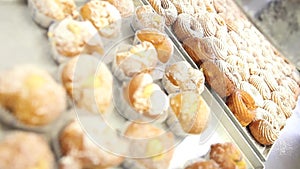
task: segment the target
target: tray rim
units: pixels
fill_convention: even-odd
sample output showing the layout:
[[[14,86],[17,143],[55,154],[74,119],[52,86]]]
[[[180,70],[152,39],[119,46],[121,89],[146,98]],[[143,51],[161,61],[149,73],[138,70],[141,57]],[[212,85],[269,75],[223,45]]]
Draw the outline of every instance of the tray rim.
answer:
[[[259,158],[255,160],[259,160],[263,165],[264,166],[263,162],[265,162],[267,158],[261,153],[260,152],[256,145],[254,144],[253,143],[250,138],[251,136],[248,134],[244,132],[242,127],[224,102],[213,90],[209,90],[207,85],[206,83],[206,87],[211,94],[212,96],[222,108],[223,112],[231,121],[235,128],[239,131],[243,138],[250,146],[252,153],[254,153],[256,158]],[[165,26],[165,30],[168,35],[171,39],[175,45],[179,50],[186,61],[190,63],[192,67],[199,69],[195,62],[190,58],[188,53],[186,52],[182,46],[182,45],[178,40],[169,27]],[[139,0],[141,1],[145,4],[143,5],[150,5],[151,7],[150,3],[146,0]],[[270,150],[271,151],[273,145]],[[268,155],[270,154],[269,152]]]
[[[224,111],[221,106],[212,95],[211,93],[205,85],[205,90],[215,104],[216,105],[215,109],[217,109],[222,112],[223,112],[222,118],[217,120],[220,120],[221,124],[224,128],[228,134],[229,138],[230,136],[236,145],[237,144],[240,149],[246,157],[251,164],[256,168],[264,168],[264,166],[262,162],[258,160],[255,153],[253,153],[251,149],[245,140],[235,127],[229,117],[226,113],[224,115]],[[170,29],[169,31],[166,27],[166,32],[171,39],[172,39],[174,46],[174,48],[177,48],[180,55],[177,56],[179,56],[184,60],[188,61],[191,65],[193,67],[199,69],[191,59],[186,59],[190,57],[183,56],[185,55],[180,50],[170,35]],[[25,5],[26,4],[26,0],[10,0],[12,1],[6,0],[8,1],[1,1],[7,4]],[[224,124],[226,124],[224,123],[231,125],[231,128],[226,128]],[[233,137],[232,132],[237,136]],[[255,158],[251,160],[248,156],[250,155],[251,158]],[[79,1],[80,2],[84,2],[83,0]],[[78,2],[78,1],[79,0],[75,1]],[[34,24],[34,22],[31,23]],[[231,132],[228,131],[230,130]]]

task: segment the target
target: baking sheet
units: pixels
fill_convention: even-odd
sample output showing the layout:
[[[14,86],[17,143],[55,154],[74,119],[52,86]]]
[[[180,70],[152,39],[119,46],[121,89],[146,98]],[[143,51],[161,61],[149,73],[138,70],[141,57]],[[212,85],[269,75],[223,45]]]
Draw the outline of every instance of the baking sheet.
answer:
[[[46,30],[41,28],[34,23],[29,15],[29,12],[24,1],[0,1],[0,18],[2,22],[0,26],[1,33],[0,36],[1,49],[2,53],[0,57],[1,60],[0,71],[16,65],[29,63],[39,65],[50,72],[53,76],[57,76],[58,66],[51,57],[50,48],[47,39]],[[174,155],[170,165],[170,169],[181,167],[186,161],[206,154],[211,144],[221,142],[231,141],[235,143],[243,152],[249,168],[263,168],[263,164],[256,155],[227,115],[226,115],[221,107],[206,88],[202,95],[211,107],[212,113],[212,118],[207,130],[208,131],[199,136],[189,136],[186,138],[176,147]],[[173,58],[176,60],[180,60],[184,59],[175,46],[178,58]],[[127,33],[132,34],[128,21],[125,21],[127,28]]]
[[[228,107],[224,102],[219,96],[219,95],[212,90],[209,90],[210,92],[221,106],[223,110],[224,110],[236,127],[247,141],[251,148],[260,159],[261,161],[265,162],[267,159],[273,146],[263,146],[256,141],[252,136],[250,132],[247,128],[241,126],[240,124]],[[186,60],[194,67],[196,68],[197,66],[189,56],[176,37],[171,27],[165,27],[166,33],[167,33]],[[149,4],[148,0],[143,0],[141,1],[145,4]]]

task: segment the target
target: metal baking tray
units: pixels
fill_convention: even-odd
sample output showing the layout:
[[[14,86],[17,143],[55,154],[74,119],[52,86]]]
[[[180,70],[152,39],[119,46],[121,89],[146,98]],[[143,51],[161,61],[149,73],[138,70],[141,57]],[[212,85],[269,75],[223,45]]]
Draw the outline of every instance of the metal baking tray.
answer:
[[[2,22],[0,29],[2,32],[0,36],[1,49],[2,53],[0,57],[1,60],[0,71],[19,64],[35,64],[41,66],[50,72],[54,76],[56,76],[58,72],[58,66],[52,58],[49,45],[47,38],[47,31],[41,28],[34,23],[31,18],[25,1],[21,0],[10,1],[0,1],[0,17]],[[222,106],[218,103],[208,89],[206,87],[202,95],[202,96],[210,106],[211,110],[211,118],[207,130],[202,135],[190,136],[186,137],[176,148],[170,165],[170,169],[175,168],[180,168],[187,161],[207,154],[211,144],[216,143],[229,141],[235,143],[240,149],[243,152],[248,168],[264,168],[264,165],[240,132],[231,119],[224,111]],[[195,64],[180,52],[183,49],[177,49],[178,45],[174,45],[175,51],[173,61],[188,60],[191,65],[195,68],[197,68]],[[122,32],[124,38],[134,34],[130,26],[131,20],[129,17],[127,20],[123,20],[123,28]],[[141,1],[135,1],[135,5],[142,5]],[[1,128],[5,131],[11,127],[5,126]],[[57,129],[53,129],[57,134],[59,127]],[[166,31],[170,36],[170,32]],[[68,123],[66,119],[64,123]],[[65,126],[61,124],[60,127]]]
[[[224,113],[228,116],[235,127],[240,133],[248,143],[252,150],[258,156],[260,161],[264,162],[267,160],[269,153],[271,150],[273,146],[264,146],[260,145],[257,141],[255,141],[250,132],[244,127],[242,127],[238,121],[228,107],[219,95],[213,90],[209,88],[209,86],[208,85],[209,91],[211,94],[219,104],[221,107]],[[166,26],[165,29],[166,32],[172,40],[175,45],[179,50],[184,57],[186,61],[187,61],[195,68],[197,68],[197,66],[193,60],[191,59],[189,55],[182,46],[182,45],[178,40],[172,30],[171,26]],[[142,2],[146,5],[150,5],[150,3],[146,0],[142,0]]]

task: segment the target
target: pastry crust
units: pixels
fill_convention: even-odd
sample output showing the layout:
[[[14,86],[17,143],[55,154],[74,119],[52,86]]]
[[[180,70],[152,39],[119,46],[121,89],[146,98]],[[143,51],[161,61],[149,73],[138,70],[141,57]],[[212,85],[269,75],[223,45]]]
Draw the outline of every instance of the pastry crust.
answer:
[[[220,97],[224,98],[229,96],[235,91],[236,87],[231,80],[229,80],[227,76],[222,72],[221,71],[214,63],[209,61],[205,61],[204,63],[199,66],[203,69],[203,72],[205,76],[205,78],[209,85],[218,93]]]
[[[162,83],[164,87],[169,94],[181,91],[194,91],[200,94],[204,91],[204,86],[205,78],[203,72],[200,70],[192,68],[186,61],[181,61],[170,65],[165,69],[165,73],[162,79]]]
[[[258,119],[258,120],[253,121],[249,126],[250,131],[252,135],[255,139],[257,141],[261,144],[264,145],[272,145],[278,138],[279,134],[279,130],[275,129],[271,123],[266,120],[262,119]]]
[[[158,61],[157,53],[155,48],[152,43],[148,42],[149,41],[145,41],[141,43],[136,45],[121,44],[118,48],[115,55],[112,67],[113,73],[121,80],[128,79],[132,77],[136,74],[143,71],[149,71],[153,70],[156,66]]]
[[[0,143],[0,168],[3,169],[42,169],[54,169],[54,156],[46,140],[41,136],[37,134],[29,132],[15,131],[7,134],[5,137]]]
[[[189,15],[194,14],[195,10],[194,12],[194,8],[193,5],[186,0],[169,0],[173,3],[177,10],[178,14],[178,15],[182,13],[191,14]]]
[[[174,51],[173,44],[170,38],[165,34],[155,29],[144,29],[140,30],[135,33],[135,37],[137,41],[141,41],[142,42],[147,41],[153,44],[157,52],[157,56],[160,62],[163,63],[167,63],[173,54]]]
[[[125,132],[125,136],[131,139],[131,143],[130,146],[132,150],[134,155],[140,155],[139,158],[141,159],[133,159],[141,166],[138,168],[168,168],[173,155],[174,136],[171,132],[165,131],[162,129],[154,126],[148,123],[131,123],[127,128]],[[139,149],[135,148],[139,146]]]
[[[192,16],[185,13],[183,13],[178,15],[177,19],[173,25],[172,28],[174,31],[174,33],[179,41],[183,42],[185,39],[195,37],[202,38],[203,36],[203,29],[200,23]]]
[[[211,43],[202,38],[192,37],[194,38],[187,38],[187,39],[183,41],[183,47],[187,52],[189,55],[198,66],[200,66],[203,62],[208,61],[214,62],[216,58],[213,51]]]
[[[165,18],[166,25],[170,26],[171,25],[176,21],[178,13],[177,14],[177,10],[173,3],[168,0],[148,0],[151,5],[158,14],[164,16]]]
[[[134,4],[132,0],[104,0],[109,2],[117,8],[120,13],[122,17],[128,17],[132,15],[134,11]]]
[[[144,5],[142,6],[138,6],[135,11],[135,14],[133,18],[132,25],[135,30],[137,30],[147,28],[153,28],[159,30],[160,32],[164,32],[165,22],[165,18],[162,16],[158,14],[153,10],[151,5]]]
[[[167,96],[165,94],[160,88],[157,84],[154,83],[152,78],[150,74],[146,73],[139,73],[133,77],[125,88],[124,97],[125,95],[125,100],[127,100],[129,104],[130,105],[139,113],[143,114],[144,116],[152,118],[156,118],[163,114],[167,110],[168,100]],[[159,103],[158,103],[154,100],[159,100]]]
[[[61,79],[63,84],[69,95],[80,108],[84,108],[92,112],[97,112],[104,113],[108,110],[111,105],[112,97],[113,77],[110,71],[106,65],[94,57],[89,55],[82,55],[72,59],[65,64],[62,71]]]
[[[238,120],[243,127],[244,127],[251,123],[253,120],[255,116],[257,106],[254,100],[251,95],[246,92],[242,90],[237,89],[227,100],[227,104],[229,108]]]
[[[63,155],[63,158],[68,158],[72,161],[78,162],[72,164],[76,166],[80,166],[80,169],[85,168],[93,168],[97,169],[106,168],[117,166],[123,162],[124,158],[103,150],[91,141],[83,132],[80,125],[77,121],[73,121],[66,127],[63,130],[60,134],[59,139],[61,151]],[[66,165],[65,162],[62,158],[61,165]]]
[[[186,167],[184,168],[187,169],[203,169],[201,168],[208,169],[220,169],[220,166],[213,160],[202,160],[204,161],[199,161],[189,165]]]
[[[92,0],[88,2],[81,8],[80,13],[83,19],[85,20],[89,20],[98,30],[101,36],[103,36],[107,38],[110,38],[118,36],[120,32],[121,26],[121,15],[117,8],[108,2],[106,1],[105,1]]]
[[[74,0],[60,0],[56,1],[50,0],[29,0],[33,2],[38,11],[49,17],[59,21],[65,18],[70,15],[74,14],[74,12],[76,9],[76,5]]]
[[[174,95],[170,97],[170,106],[171,112],[175,114],[175,115],[179,121],[181,127],[185,133],[194,134],[199,134],[203,132],[206,128],[209,120],[210,113],[210,109],[206,102],[202,97],[202,96],[197,93],[189,91],[190,92],[183,92],[175,94]]]
[[[251,95],[252,98],[254,99],[257,106],[262,107],[264,102],[263,98],[256,88],[251,84],[245,81],[242,81],[240,84],[240,89],[246,92]]]
[[[94,27],[89,21],[76,21],[69,17],[59,22],[58,22],[51,26],[48,32],[48,35],[53,52],[53,55],[59,55],[53,57],[64,57],[71,58],[79,55],[84,53],[91,54],[95,52],[101,55],[103,54],[104,50],[103,44],[98,32]],[[59,61],[62,58],[54,58]]]
[[[0,74],[0,103],[4,108],[8,110],[22,123],[29,126],[41,126],[49,124],[59,117],[60,114],[65,110],[66,106],[66,95],[65,91],[62,86],[57,83],[46,71],[37,67],[28,65],[20,65],[20,66],[9,69],[5,71]]]
[[[271,91],[270,89],[266,83],[263,78],[257,75],[251,75],[248,80],[250,84],[251,84],[258,90],[265,100],[267,100],[271,98]]]
[[[210,154],[209,152],[210,159],[211,159],[217,162],[220,166],[220,168],[225,169],[234,169],[232,168],[241,169],[246,169],[246,163],[241,152],[237,148],[233,143],[227,142],[229,143],[219,143],[211,145]]]

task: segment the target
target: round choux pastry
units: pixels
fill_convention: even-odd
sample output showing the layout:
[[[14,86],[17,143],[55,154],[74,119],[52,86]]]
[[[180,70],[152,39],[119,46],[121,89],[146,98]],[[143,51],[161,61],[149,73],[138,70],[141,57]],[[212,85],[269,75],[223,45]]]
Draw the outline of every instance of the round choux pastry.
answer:
[[[37,134],[29,132],[19,131],[14,131],[7,134],[4,139],[0,141],[0,168],[3,169],[53,169],[55,165],[54,156],[52,152],[50,147],[45,139],[41,136]]]
[[[70,97],[79,108],[83,108],[91,112],[98,113],[96,112],[104,113],[108,112],[109,108],[111,107],[113,87],[113,78],[112,74],[106,65],[102,62],[96,58],[89,55],[81,55],[71,59],[63,66],[61,74],[61,80],[67,92]]]
[[[117,8],[107,1],[92,0],[88,2],[81,8],[80,13],[83,19],[85,20],[89,20],[96,28],[99,31],[100,35],[106,38],[111,38],[116,37],[120,34],[121,26],[121,15]]]
[[[180,61],[175,63],[174,63],[166,67],[165,72],[165,73],[162,79],[162,83],[166,91],[170,94],[170,93],[174,93],[182,91],[194,91],[200,94],[204,91],[204,87],[205,78],[203,72],[200,70],[192,68],[186,61]]]
[[[32,65],[20,65],[4,71],[0,73],[0,104],[3,108],[7,110],[21,123],[25,125],[33,127],[42,126],[49,124],[58,118],[62,112],[66,109],[66,93],[63,87],[54,80],[48,72],[42,69]]]
[[[73,121],[65,127],[62,131],[59,136],[59,142],[61,151],[63,156],[60,161],[60,165],[61,169],[64,169],[70,167],[76,167],[80,169],[91,168],[100,169],[104,168],[115,167],[119,165],[123,162],[124,158],[120,156],[115,155],[112,153],[102,150],[101,148],[91,141],[83,131],[78,121]]]

